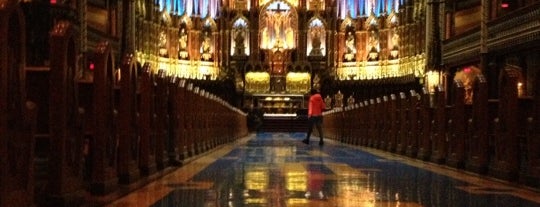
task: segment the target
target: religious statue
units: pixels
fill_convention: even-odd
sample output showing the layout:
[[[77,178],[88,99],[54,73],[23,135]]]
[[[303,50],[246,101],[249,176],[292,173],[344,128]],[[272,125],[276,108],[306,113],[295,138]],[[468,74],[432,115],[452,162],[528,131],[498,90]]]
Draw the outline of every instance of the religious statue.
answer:
[[[160,31],[159,38],[158,36],[159,40],[158,44],[159,50],[159,55],[165,57],[168,55],[167,48],[167,36],[165,32],[163,30],[161,33]]]
[[[207,31],[205,31],[202,44],[201,47],[202,59],[205,60],[210,60],[211,58],[210,50],[211,48],[211,40],[210,36]]]
[[[394,33],[391,39],[392,41],[392,48],[390,52],[390,59],[397,59],[399,56],[399,35],[396,33]]]
[[[372,30],[369,35],[368,46],[368,61],[374,61],[379,59],[379,49],[378,51],[379,45],[378,34],[373,30]]]
[[[314,28],[311,32],[312,49],[310,53],[311,56],[321,56],[322,54],[321,49],[321,40],[320,31],[316,28]]]
[[[354,43],[354,36],[352,32],[350,30],[347,34],[346,44],[347,54],[353,54],[355,50]]]
[[[339,89],[338,91],[334,96],[335,104],[334,106],[339,108],[343,107],[343,95]]]
[[[245,48],[244,43],[245,39],[242,30],[237,30],[234,41],[235,41],[235,50],[234,55],[245,55]]]
[[[350,30],[347,34],[347,37],[345,43],[346,47],[345,60],[350,61],[354,60],[355,46],[355,41],[353,33]]]
[[[347,106],[353,106],[355,104],[355,100],[352,94],[347,100]]]
[[[332,108],[331,106],[332,102],[332,98],[328,95],[327,95],[324,100],[326,108],[326,109],[330,109]]]
[[[180,32],[179,33],[179,58],[182,59],[187,59],[188,56],[187,47],[188,36],[186,31],[185,28],[181,28]]]

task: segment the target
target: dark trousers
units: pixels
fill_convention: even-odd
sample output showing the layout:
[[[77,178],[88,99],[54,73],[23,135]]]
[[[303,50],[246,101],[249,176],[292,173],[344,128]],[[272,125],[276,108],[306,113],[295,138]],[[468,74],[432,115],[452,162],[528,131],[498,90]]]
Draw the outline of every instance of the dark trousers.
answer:
[[[316,127],[319,133],[321,143],[323,140],[323,136],[322,125],[323,117],[321,116],[312,116],[308,118],[309,126],[306,138],[309,141],[314,126]]]

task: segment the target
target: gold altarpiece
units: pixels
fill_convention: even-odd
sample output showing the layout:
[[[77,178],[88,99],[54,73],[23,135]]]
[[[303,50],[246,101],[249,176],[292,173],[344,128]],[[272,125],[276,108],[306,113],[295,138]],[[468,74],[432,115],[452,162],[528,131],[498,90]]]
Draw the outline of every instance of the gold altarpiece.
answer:
[[[246,92],[251,93],[288,94],[304,94],[308,92],[310,88],[310,76],[307,72],[303,75],[289,71],[287,66],[291,64],[293,51],[297,50],[298,42],[298,15],[295,7],[298,1],[261,1],[262,5],[260,12],[258,39],[258,45],[264,58],[263,65],[265,66],[263,72],[249,72],[246,75]],[[251,86],[256,86],[256,88],[251,88]],[[267,83],[268,87],[263,86]]]

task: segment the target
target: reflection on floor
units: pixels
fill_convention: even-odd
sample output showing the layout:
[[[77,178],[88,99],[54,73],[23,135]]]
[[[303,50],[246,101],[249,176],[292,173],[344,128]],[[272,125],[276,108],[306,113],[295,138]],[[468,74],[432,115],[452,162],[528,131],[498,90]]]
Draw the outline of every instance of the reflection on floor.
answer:
[[[492,179],[484,179],[475,175],[432,164],[369,149],[345,145],[326,140],[323,147],[318,147],[318,138],[312,138],[310,146],[300,142],[306,134],[300,133],[263,133],[248,137],[230,145],[221,148],[189,163],[161,179],[116,201],[108,206],[197,207],[373,207],[378,206],[391,207],[414,207],[418,206],[437,207],[491,207],[496,206],[505,207],[514,206],[525,207],[540,206],[540,193]]]

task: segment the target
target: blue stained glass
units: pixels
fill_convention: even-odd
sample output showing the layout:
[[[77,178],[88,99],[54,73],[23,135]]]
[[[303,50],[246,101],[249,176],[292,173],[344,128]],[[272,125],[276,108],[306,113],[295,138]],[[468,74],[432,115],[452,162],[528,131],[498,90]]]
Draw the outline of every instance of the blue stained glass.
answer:
[[[349,11],[350,16],[354,18],[358,15],[357,14],[355,4],[356,0],[347,0],[347,7]]]
[[[202,4],[201,11],[200,10],[201,17],[206,17],[208,13],[209,7],[209,0],[202,0]]]
[[[176,2],[177,7],[176,9],[179,15],[183,15],[185,11],[185,7],[184,3],[186,3],[182,0],[176,0],[177,4]]]

